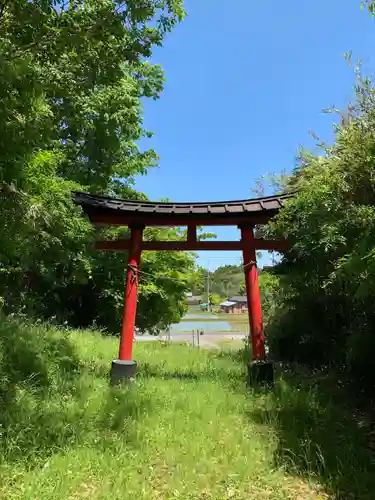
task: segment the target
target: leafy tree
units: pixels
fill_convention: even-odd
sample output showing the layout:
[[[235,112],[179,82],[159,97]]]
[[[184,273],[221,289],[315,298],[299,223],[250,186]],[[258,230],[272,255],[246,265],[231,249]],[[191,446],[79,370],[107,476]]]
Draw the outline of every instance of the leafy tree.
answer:
[[[371,14],[374,15],[375,11],[375,1],[373,0],[365,0],[361,2],[361,8],[362,8],[366,6]]]
[[[161,68],[148,62],[153,46],[162,44],[163,37],[184,15],[182,0],[134,0],[125,2],[117,0],[17,0],[3,3],[0,9],[0,205],[2,216],[0,222],[0,291],[6,311],[22,311],[81,325],[96,322],[117,332],[122,306],[124,279],[124,256],[95,253],[91,247],[95,233],[71,201],[70,190],[86,190],[125,198],[146,197],[133,189],[134,177],[155,164],[157,157],[154,151],[140,151],[135,143],[142,137],[151,135],[142,128],[142,98],[158,98],[163,86],[163,74]],[[181,303],[186,281],[182,279],[168,282],[155,279],[154,287],[141,283],[139,320],[143,326],[162,325],[177,317],[183,310]],[[181,265],[182,275],[192,266],[192,257],[169,253],[164,256],[146,256],[144,265],[152,273],[172,276]]]
[[[244,276],[243,267],[238,265],[226,265],[218,268],[211,276],[211,286],[212,292],[222,297],[228,298],[232,295],[238,295],[240,291],[242,286],[244,286]]]
[[[210,289],[213,295],[221,298],[220,301],[235,295],[246,295],[243,265],[226,265],[218,268],[213,272],[210,272]],[[192,292],[197,295],[202,295],[207,299],[206,294],[207,286],[206,284],[208,271],[203,268],[198,266],[194,273],[192,274],[190,284]],[[260,270],[260,275],[263,273]]]
[[[61,0],[30,1],[20,0],[4,3],[0,33],[2,55],[5,68],[3,86],[5,92],[4,113],[17,109],[10,128],[7,120],[2,121],[7,132],[17,143],[10,141],[4,153],[8,153],[9,167],[3,170],[7,182],[15,179],[18,171],[11,168],[14,154],[23,162],[21,153],[28,147],[31,154],[37,147],[56,148],[64,153],[58,171],[65,177],[78,182],[94,191],[105,191],[115,178],[131,179],[134,174],[144,173],[147,166],[152,165],[157,155],[152,151],[141,153],[133,142],[148,133],[142,129],[141,97],[157,97],[162,89],[163,79],[161,68],[144,60],[151,55],[152,45],[161,44],[164,35],[183,15],[181,0],[158,1],[154,0],[122,2],[111,0],[80,0],[72,2]],[[14,134],[19,120],[22,134],[18,141]],[[20,87],[21,96],[9,90]]]
[[[222,298],[218,295],[214,293],[211,293],[209,296],[209,303],[212,305],[219,305],[222,300]]]
[[[359,76],[356,88],[357,100],[345,114],[345,118],[337,128],[333,145],[322,145],[322,154],[301,153],[299,164],[289,179],[289,186],[298,190],[298,195],[287,204],[271,227],[275,234],[289,238],[293,248],[279,266],[283,273],[283,285],[276,314],[270,327],[270,331],[274,352],[282,356],[314,364],[333,364],[348,369],[356,380],[361,380],[361,385],[375,383],[373,372],[375,314],[373,306],[373,298],[375,291],[375,191],[374,187],[375,143],[374,135],[375,123],[375,90],[370,81]]]
[[[276,304],[280,294],[280,277],[273,273],[264,271],[259,273],[259,284],[261,296],[262,310],[263,318],[263,322],[266,328],[270,319],[274,314]]]
[[[197,296],[203,295],[206,289],[207,271],[207,270],[202,267],[198,265],[192,274],[191,274],[189,282],[190,290],[193,294],[194,295],[199,295]]]

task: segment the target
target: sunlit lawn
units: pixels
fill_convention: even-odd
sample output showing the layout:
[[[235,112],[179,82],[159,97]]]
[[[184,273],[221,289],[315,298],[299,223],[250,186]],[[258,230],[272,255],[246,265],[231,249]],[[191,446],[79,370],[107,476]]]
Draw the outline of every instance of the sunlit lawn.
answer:
[[[263,499],[374,498],[375,476],[370,456],[362,445],[363,434],[350,427],[349,415],[337,412],[334,406],[322,406],[315,389],[298,388],[280,378],[274,391],[246,389],[244,364],[239,352],[217,352],[195,349],[183,345],[137,344],[135,356],[139,363],[139,375],[134,385],[113,390],[108,387],[108,369],[118,347],[117,340],[89,332],[60,333],[52,328],[23,326],[4,322],[1,327],[2,361],[0,377],[0,394],[2,398],[1,429],[0,499],[67,500],[90,499],[94,500],[134,498],[138,500],[169,499]]]

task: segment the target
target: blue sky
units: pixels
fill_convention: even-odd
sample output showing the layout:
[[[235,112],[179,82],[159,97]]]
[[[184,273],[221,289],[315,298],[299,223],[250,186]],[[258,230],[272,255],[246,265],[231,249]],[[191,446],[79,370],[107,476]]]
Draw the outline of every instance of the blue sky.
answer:
[[[159,100],[144,102],[144,121],[146,128],[154,132],[154,137],[141,145],[154,148],[160,157],[160,167],[137,179],[137,188],[156,200],[166,197],[174,201],[216,201],[249,198],[256,179],[269,172],[279,172],[293,168],[299,145],[313,147],[312,130],[326,140],[332,137],[333,116],[322,113],[322,109],[332,106],[343,108],[353,97],[354,74],[344,59],[345,52],[352,51],[354,58],[361,57],[365,71],[371,75],[375,67],[375,23],[366,10],[360,10],[360,0],[319,0],[299,2],[290,0],[282,3],[245,0],[186,0],[188,16],[167,38],[163,47],[155,50],[151,61],[163,65],[166,78],[165,90]],[[241,255],[235,252],[201,252],[199,264],[214,269],[221,265],[239,262]],[[219,239],[238,239],[237,229],[220,228],[216,230]],[[270,258],[265,256],[263,264]]]

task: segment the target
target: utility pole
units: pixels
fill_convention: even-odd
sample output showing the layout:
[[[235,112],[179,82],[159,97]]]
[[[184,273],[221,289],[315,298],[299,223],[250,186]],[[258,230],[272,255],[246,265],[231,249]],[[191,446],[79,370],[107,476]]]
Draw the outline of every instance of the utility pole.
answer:
[[[208,305],[207,309],[209,313],[210,310],[210,296],[209,298],[210,292],[210,282],[209,270],[207,270],[207,301]]]

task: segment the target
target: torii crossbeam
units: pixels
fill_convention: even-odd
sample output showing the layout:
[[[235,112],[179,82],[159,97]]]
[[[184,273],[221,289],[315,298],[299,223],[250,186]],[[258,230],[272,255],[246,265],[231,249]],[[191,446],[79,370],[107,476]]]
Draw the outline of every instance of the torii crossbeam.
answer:
[[[131,238],[96,242],[96,249],[106,251],[129,251],[129,258],[127,270],[125,300],[119,352],[119,358],[112,363],[112,382],[116,383],[126,378],[133,377],[136,372],[136,363],[132,356],[138,287],[138,273],[140,266],[142,251],[153,250],[195,251],[208,250],[242,250],[243,256],[253,360],[257,362],[265,360],[264,336],[262,318],[260,294],[256,261],[256,250],[267,250],[283,252],[288,251],[288,242],[281,240],[270,240],[254,237],[254,226],[267,224],[281,209],[285,201],[290,195],[273,196],[239,201],[194,203],[167,203],[144,201],[132,201],[74,192],[73,197],[75,203],[81,206],[93,225],[106,225],[129,226]],[[146,226],[184,226],[188,228],[186,241],[143,241],[143,231]],[[198,241],[197,236],[197,226],[225,226],[238,226],[242,234],[240,241]]]

